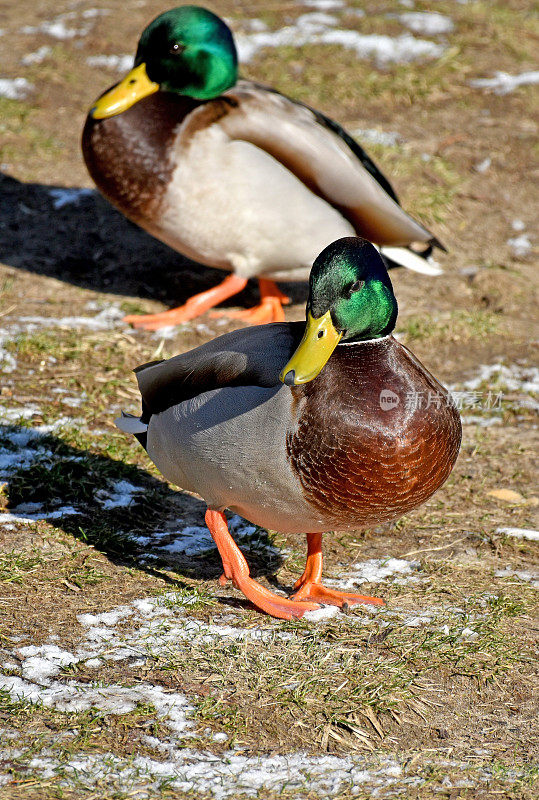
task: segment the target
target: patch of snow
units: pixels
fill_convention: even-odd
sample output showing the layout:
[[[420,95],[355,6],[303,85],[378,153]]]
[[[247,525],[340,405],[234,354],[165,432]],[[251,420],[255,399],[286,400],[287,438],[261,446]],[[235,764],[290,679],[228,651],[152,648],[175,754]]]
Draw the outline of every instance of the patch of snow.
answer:
[[[27,54],[21,59],[21,63],[26,66],[42,63],[52,52],[52,48],[46,45],[39,48],[35,51]]]
[[[318,622],[333,618],[340,613],[340,609],[336,606],[326,605],[328,606],[322,606],[316,610],[308,611],[304,614],[303,619],[312,622]]]
[[[157,539],[156,544],[160,551],[174,555],[179,554],[187,556],[197,556],[212,550],[216,547],[207,526],[183,526],[176,534],[174,530],[164,531],[156,531],[149,537],[133,537],[133,540],[143,545],[148,545],[153,539]],[[250,542],[257,528],[236,515],[229,520],[229,528],[234,537],[239,544]],[[165,546],[159,543],[160,539],[175,534],[176,539]],[[278,553],[276,549],[265,543],[263,548],[269,553]],[[181,522],[177,523],[181,527]]]
[[[506,366],[500,363],[488,365],[480,365],[479,370],[479,375],[475,378],[467,381],[463,384],[465,388],[474,389],[478,388],[483,382],[500,385],[511,391],[539,392],[539,368],[517,365]]]
[[[539,573],[522,570],[513,570],[509,565],[503,569],[495,571],[494,576],[504,578],[508,577],[531,583],[534,588],[539,588]]]
[[[152,338],[162,340],[169,340],[175,338],[178,332],[178,326],[165,326],[157,331],[152,332]],[[132,335],[138,331],[135,329],[130,332]]]
[[[315,8],[321,11],[327,11],[327,10],[343,8],[345,4],[344,0],[303,0],[302,5],[308,7]]]
[[[42,327],[85,328],[96,331],[111,329],[123,318],[124,314],[118,306],[112,304],[105,307],[94,317],[74,316],[70,316],[59,318],[34,316],[20,317],[18,321],[34,326],[37,328]]]
[[[391,37],[386,35],[362,34],[352,30],[333,30],[321,35],[319,41],[326,44],[336,44],[354,51],[359,58],[372,59],[380,66],[391,63],[409,63],[414,61],[440,57],[443,53],[445,48],[441,45],[426,40],[418,39],[408,33],[397,37]]]
[[[389,558],[387,559],[372,559],[354,566],[354,572],[338,580],[327,579],[326,583],[346,589],[353,588],[364,583],[375,583],[384,582],[389,578],[395,575],[403,575],[411,577],[417,577],[412,574],[420,569],[420,562],[416,561],[410,561],[403,559]]]
[[[86,36],[90,31],[95,23],[95,19],[99,16],[110,14],[110,10],[106,9],[88,9],[83,11],[80,15],[75,11],[60,14],[51,21],[45,21],[37,26],[25,26],[20,30],[24,34],[30,34],[43,33],[59,40],[68,40],[73,38]]]
[[[526,234],[521,234],[520,236],[508,239],[507,243],[516,257],[523,258],[529,255],[532,249],[532,245],[528,235]]]
[[[81,16],[85,19],[92,19],[101,16],[106,16],[111,13],[111,9],[97,8],[84,9]]]
[[[4,513],[0,514],[0,524],[4,525],[8,523],[31,524],[40,520],[52,520],[59,519],[65,516],[73,516],[83,513],[70,505],[68,506],[63,506],[55,510],[47,512],[27,513],[16,514],[14,513]]]
[[[193,710],[184,695],[166,691],[162,687],[141,683],[131,687],[116,685],[93,685],[74,681],[67,683],[49,680],[47,675],[43,672],[44,685],[17,677],[0,675],[0,687],[14,699],[24,699],[32,703],[39,703],[66,712],[79,712],[94,708],[106,714],[121,715],[132,712],[139,703],[150,704],[156,708],[156,716],[178,737],[184,735],[192,725],[187,717]],[[39,679],[42,675],[40,669],[44,668],[38,662],[35,671]]]
[[[82,626],[90,627],[102,624],[108,626],[113,626],[117,625],[119,621],[133,614],[133,609],[128,606],[121,606],[111,611],[105,612],[98,614],[82,614],[77,616],[77,619]]]
[[[501,417],[488,417],[476,415],[467,415],[465,416],[461,416],[461,421],[463,425],[476,425],[480,427],[490,427],[494,425],[501,425],[502,421]]]
[[[133,54],[124,54],[122,55],[103,55],[91,56],[86,59],[87,66],[96,67],[103,67],[103,68],[120,72],[127,72],[133,67]]]
[[[324,10],[301,15],[291,24],[275,31],[257,31],[251,34],[237,33],[236,40],[239,57],[242,62],[247,63],[261,50],[268,47],[293,46],[299,47],[308,43],[315,44],[335,44],[354,51],[359,58],[373,58],[380,65],[391,63],[406,63],[420,59],[440,57],[445,47],[426,40],[417,39],[410,34],[394,37],[371,34],[364,35],[355,30],[337,28],[338,20],[334,15],[328,14]]]
[[[524,222],[520,219],[516,219],[512,221],[511,226],[514,231],[519,232],[524,230],[526,226]]]
[[[15,100],[21,100],[25,98],[29,92],[36,88],[26,79],[21,77],[12,79],[4,78],[0,78],[0,97]]]
[[[31,758],[24,766],[25,774],[38,773],[41,778],[53,778],[56,786],[69,785],[69,779],[75,776],[78,785],[104,793],[119,785],[131,796],[154,796],[163,789],[211,797],[215,800],[244,796],[256,797],[259,793],[277,795],[303,790],[307,785],[313,795],[327,797],[343,793],[357,793],[357,787],[370,785],[373,796],[397,783],[418,783],[414,778],[403,778],[401,768],[393,758],[386,758],[371,765],[364,756],[311,755],[301,752],[283,755],[248,756],[232,748],[218,757],[209,752],[177,747],[146,736],[144,742],[167,756],[165,761],[139,756],[132,758],[121,758],[111,753],[97,754],[80,753],[68,760],[60,760],[52,750],[46,750],[38,757]],[[14,748],[5,750],[7,761],[14,760],[17,756]]]
[[[376,129],[356,129],[351,132],[353,136],[361,141],[365,141],[369,143],[382,145],[383,146],[394,146],[403,141],[402,137],[398,132],[384,131],[380,131]]]
[[[120,480],[113,483],[109,489],[96,491],[95,497],[105,510],[109,510],[120,507],[126,507],[132,503],[136,495],[145,491],[143,487],[138,487],[125,480]]]
[[[24,659],[22,670],[22,674],[24,678],[35,683],[43,685],[48,683],[51,678],[59,673],[63,667],[78,661],[78,659],[71,653],[58,647],[57,645],[46,644],[41,646],[31,645],[19,648],[18,652]]]
[[[532,541],[539,541],[539,531],[534,530],[530,529],[523,529],[512,527],[500,527],[496,529],[496,533],[506,535],[512,537],[519,538],[523,538]]]
[[[65,188],[59,187],[48,189],[48,193],[53,199],[53,205],[56,210],[60,209],[68,205],[79,205],[81,199],[95,195],[95,190],[88,188]]]
[[[475,171],[482,174],[487,172],[490,168],[492,164],[492,160],[490,157],[486,157],[486,158],[479,162],[474,166]]]
[[[531,85],[539,83],[539,71],[530,71],[524,72],[518,75],[513,75],[500,71],[496,71],[493,78],[485,79],[477,79],[470,81],[470,85],[475,88],[481,88],[492,91],[498,95],[505,95],[511,93],[520,86],[527,85]]]
[[[398,15],[399,21],[415,33],[423,34],[430,36],[449,33],[454,30],[454,22],[448,17],[436,12],[409,12]]]

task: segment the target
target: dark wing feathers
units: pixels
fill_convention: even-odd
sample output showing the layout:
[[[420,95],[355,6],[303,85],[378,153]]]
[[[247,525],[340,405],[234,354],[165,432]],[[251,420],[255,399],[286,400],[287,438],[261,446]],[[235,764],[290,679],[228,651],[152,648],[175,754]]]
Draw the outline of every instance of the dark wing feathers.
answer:
[[[279,383],[279,374],[298,345],[304,330],[304,323],[278,323],[251,327],[231,332],[187,352],[162,362],[150,362],[135,369],[143,404],[142,421],[147,422],[152,414],[161,412],[172,406],[214,389],[230,386],[251,386],[272,387]]]

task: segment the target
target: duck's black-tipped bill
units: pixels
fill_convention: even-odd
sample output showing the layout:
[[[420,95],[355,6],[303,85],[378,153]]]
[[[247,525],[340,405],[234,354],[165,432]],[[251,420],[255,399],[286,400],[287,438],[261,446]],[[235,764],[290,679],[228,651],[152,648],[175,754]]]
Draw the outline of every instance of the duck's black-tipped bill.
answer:
[[[289,370],[283,378],[283,383],[288,386],[293,386],[295,383],[295,370]]]

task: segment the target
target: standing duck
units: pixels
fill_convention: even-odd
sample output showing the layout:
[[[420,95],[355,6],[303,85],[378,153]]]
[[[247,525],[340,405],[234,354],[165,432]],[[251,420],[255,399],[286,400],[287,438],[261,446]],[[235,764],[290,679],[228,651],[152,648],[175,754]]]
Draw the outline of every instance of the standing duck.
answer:
[[[331,244],[315,259],[310,276],[306,323],[276,323],[237,330],[168,360],[146,364],[136,370],[143,408],[141,418],[125,415],[116,422],[121,429],[135,434],[167,480],[202,497],[207,504],[206,522],[223,560],[222,584],[229,579],[259,609],[278,618],[300,617],[321,602],[340,606],[381,600],[326,588],[322,583],[322,533],[334,530],[363,529],[394,520],[424,502],[445,482],[455,462],[461,441],[460,417],[447,392],[405,346],[391,336],[397,316],[397,304],[385,264],[373,245],[359,238],[345,238]],[[290,600],[270,591],[250,578],[248,564],[229,533],[224,512],[226,508],[258,525],[285,533],[307,532],[307,564]]]
[[[89,173],[104,196],[130,219],[162,241],[196,261],[231,273],[216,287],[191,297],[183,306],[158,314],[125,317],[133,325],[151,330],[189,321],[242,290],[249,278],[258,277],[262,302],[255,308],[228,314],[256,323],[285,320],[281,302],[286,300],[274,281],[305,281],[315,256],[334,239],[358,233],[377,244],[386,257],[412,269],[433,274],[440,272],[407,246],[423,244],[425,256],[439,241],[401,208],[392,187],[361,147],[334,120],[272,89],[238,78],[237,55],[231,31],[218,16],[199,6],[181,6],[159,15],[142,33],[131,73],[96,101],[88,115],[82,138],[82,149]]]

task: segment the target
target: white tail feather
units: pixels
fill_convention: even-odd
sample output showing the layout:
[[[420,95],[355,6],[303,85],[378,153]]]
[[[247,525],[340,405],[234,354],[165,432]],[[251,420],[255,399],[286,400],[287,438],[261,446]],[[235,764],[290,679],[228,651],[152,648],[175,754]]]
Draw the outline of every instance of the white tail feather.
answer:
[[[135,416],[122,414],[122,416],[114,420],[116,427],[127,433],[136,434],[147,432],[148,425]]]
[[[380,252],[396,263],[418,273],[433,276],[437,276],[443,273],[443,271],[436,261],[430,258],[427,260],[404,247],[381,246]]]

